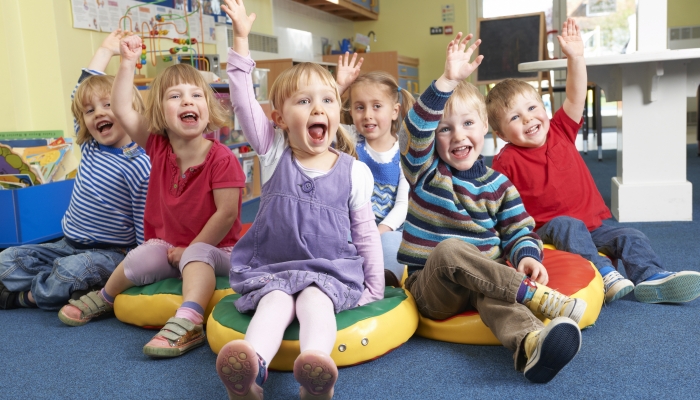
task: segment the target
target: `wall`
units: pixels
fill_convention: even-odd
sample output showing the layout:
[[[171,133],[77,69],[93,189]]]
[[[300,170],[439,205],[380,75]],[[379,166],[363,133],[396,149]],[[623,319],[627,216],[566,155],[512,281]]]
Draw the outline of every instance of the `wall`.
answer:
[[[455,35],[459,30],[467,30],[467,7],[468,0],[437,1],[413,0],[380,0],[379,21],[359,22],[354,23],[355,31],[366,35],[371,29],[375,32],[377,41],[370,44],[372,51],[389,51],[396,50],[399,54],[420,59],[420,87],[423,91],[432,81],[440,76],[444,68],[445,50],[448,42],[454,35],[430,35],[430,27],[453,25]],[[455,8],[455,23],[442,23],[441,8],[443,4],[453,4]]]
[[[1,96],[0,107],[3,111],[0,120],[0,131],[60,129],[68,136],[73,136],[73,119],[70,109],[70,95],[80,75],[81,68],[85,67],[108,34],[73,28],[71,0],[0,0],[2,9],[0,13],[0,32],[3,38],[12,38],[12,40],[3,40],[0,49],[12,61],[0,63],[0,84],[8,89],[12,96]],[[118,57],[114,57],[105,72],[115,74],[118,66]],[[215,51],[215,45],[205,45],[204,49],[208,54]],[[170,46],[173,42],[163,40],[163,47]],[[147,73],[153,76],[153,69],[149,66]]]
[[[668,27],[691,26],[695,26],[700,25],[700,1],[696,0],[667,0],[667,23]]]

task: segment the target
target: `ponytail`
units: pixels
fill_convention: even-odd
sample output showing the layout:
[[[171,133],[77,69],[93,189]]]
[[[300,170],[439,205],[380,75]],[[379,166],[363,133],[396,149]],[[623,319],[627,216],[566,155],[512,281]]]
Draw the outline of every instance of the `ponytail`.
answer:
[[[399,115],[396,120],[392,121],[391,132],[398,140],[398,133],[409,111],[413,107],[415,100],[411,93],[404,89],[399,86],[397,92],[398,90],[398,101],[397,101],[400,105]]]
[[[339,126],[336,136],[335,147],[337,151],[343,152],[357,159],[357,155],[354,142],[350,140],[350,136],[349,135],[342,126]]]

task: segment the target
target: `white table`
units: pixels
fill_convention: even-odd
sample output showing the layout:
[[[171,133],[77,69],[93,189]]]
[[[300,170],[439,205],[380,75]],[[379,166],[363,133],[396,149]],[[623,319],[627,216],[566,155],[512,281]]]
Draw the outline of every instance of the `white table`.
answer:
[[[685,49],[643,52],[590,58],[586,59],[588,80],[602,86],[608,101],[618,101],[617,143],[617,174],[612,179],[611,211],[619,222],[663,221],[692,221],[692,185],[686,178],[686,97],[694,97],[700,80],[700,49]],[[519,63],[519,72],[527,72],[566,69],[566,59]]]

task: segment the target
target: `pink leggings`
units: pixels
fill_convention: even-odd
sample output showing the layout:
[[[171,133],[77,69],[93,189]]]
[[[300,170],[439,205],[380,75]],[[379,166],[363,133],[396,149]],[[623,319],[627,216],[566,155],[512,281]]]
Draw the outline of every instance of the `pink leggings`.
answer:
[[[245,335],[245,340],[249,342],[260,356],[269,364],[272,359],[279,349],[285,330],[295,317],[299,320],[300,328],[300,348],[301,352],[308,350],[318,350],[330,355],[336,339],[336,322],[333,304],[329,297],[316,286],[312,285],[293,296],[277,290],[270,292],[261,299]]]
[[[167,250],[175,246],[159,239],[151,239],[128,253],[124,261],[124,272],[127,279],[139,287],[169,278],[180,278],[182,269],[190,262],[203,262],[213,267],[216,276],[229,277],[231,247],[223,248],[217,248],[205,243],[196,243],[191,245],[184,251],[178,268],[174,268],[168,261]]]

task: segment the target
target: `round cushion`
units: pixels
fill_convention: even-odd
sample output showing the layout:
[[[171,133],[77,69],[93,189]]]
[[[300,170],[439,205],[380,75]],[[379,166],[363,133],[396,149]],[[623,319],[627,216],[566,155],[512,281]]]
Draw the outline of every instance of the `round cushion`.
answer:
[[[545,245],[543,265],[546,267],[549,277],[547,286],[571,297],[584,299],[587,304],[586,310],[578,326],[583,329],[593,325],[598,317],[604,301],[604,287],[602,277],[592,263],[578,255],[554,249],[552,245]],[[490,330],[483,322],[477,311],[468,311],[444,320],[431,320],[419,314],[419,324],[416,333],[421,336],[432,339],[456,343],[482,345],[499,345],[500,343]],[[549,319],[543,319],[544,323],[548,325]]]
[[[147,328],[161,328],[169,318],[173,317],[183,301],[182,292],[182,279],[170,278],[149,285],[133,287],[116,296],[114,304],[114,311],[117,318],[122,322]],[[228,277],[216,277],[216,285],[215,290],[205,310],[204,319],[205,323],[216,304],[227,295],[233,294]]]
[[[401,288],[386,287],[383,299],[363,306],[344,311],[336,315],[337,337],[331,356],[339,367],[358,364],[377,358],[402,345],[413,335],[418,324],[418,314],[414,300],[408,291]],[[210,316],[207,325],[207,336],[211,349],[217,354],[225,344],[232,340],[244,338],[253,314],[240,314],[233,304],[241,295],[229,295],[217,304]],[[272,370],[291,371],[295,360],[300,353],[299,338],[299,324],[296,318],[285,331],[280,349],[269,365]]]

